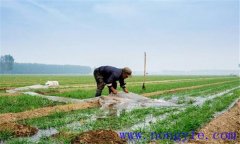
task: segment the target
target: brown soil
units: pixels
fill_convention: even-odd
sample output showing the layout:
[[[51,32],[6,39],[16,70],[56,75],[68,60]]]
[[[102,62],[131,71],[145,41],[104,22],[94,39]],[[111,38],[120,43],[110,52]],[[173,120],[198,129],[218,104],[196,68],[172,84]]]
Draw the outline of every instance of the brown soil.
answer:
[[[5,91],[11,89],[10,87],[0,87],[0,91]]]
[[[74,144],[125,144],[128,142],[125,140],[120,138],[118,134],[115,132],[111,130],[94,130],[89,131],[82,133],[78,136],[73,139],[71,143]]]
[[[56,139],[60,138],[73,139],[77,134],[69,132],[61,132],[51,135],[52,138],[56,138]]]
[[[57,89],[53,89],[49,91],[45,90],[37,90],[34,92],[44,95],[48,95],[51,94],[49,95],[56,93],[61,93],[75,91],[80,89],[78,88],[59,88]]]
[[[20,137],[27,136],[31,136],[37,133],[38,131],[38,129],[34,127],[31,127],[26,125],[22,125],[14,123],[3,123],[1,124],[0,125],[0,131],[8,131],[14,134],[15,136]]]
[[[192,140],[188,143],[195,144],[202,144],[209,143],[213,144],[226,143],[239,144],[240,142],[240,101],[238,101],[238,103],[232,108],[226,112],[222,114],[214,119],[204,127],[199,130],[198,132],[204,133],[204,137],[206,137],[209,139],[205,140],[196,140],[197,136],[195,136],[195,140]],[[221,140],[221,136],[220,134],[224,132],[236,132],[236,140]],[[220,138],[217,140],[212,138],[215,132],[219,133],[218,137]],[[225,138],[225,134],[223,137]]]
[[[35,90],[35,92],[43,95],[54,93],[58,93],[61,92],[57,89],[53,89],[49,90]]]
[[[166,90],[159,91],[148,93],[141,94],[144,96],[149,97],[162,94],[169,93],[174,93],[180,91],[186,90],[195,89],[208,86],[216,85],[224,83],[233,82],[231,81],[226,81],[222,82],[214,83],[199,85],[187,87],[178,88],[174,89]]]
[[[18,96],[23,94],[20,93],[0,93],[0,97],[3,96]]]
[[[16,113],[11,113],[1,114],[0,117],[0,124],[4,123],[8,122],[7,123],[16,121],[25,119],[29,119],[39,117],[46,116],[56,112],[65,112],[82,109],[90,108],[99,106],[98,100],[94,100],[96,101],[86,102],[85,102],[74,104],[61,105],[50,107],[46,107],[32,110]]]

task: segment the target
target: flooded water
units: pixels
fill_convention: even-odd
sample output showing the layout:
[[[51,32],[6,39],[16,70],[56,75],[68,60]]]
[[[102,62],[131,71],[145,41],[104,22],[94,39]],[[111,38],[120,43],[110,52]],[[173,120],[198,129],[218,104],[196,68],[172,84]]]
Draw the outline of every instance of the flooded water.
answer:
[[[30,137],[29,136],[29,140],[33,142],[37,142],[43,137],[48,137],[54,134],[58,133],[58,130],[54,128],[48,128],[50,129],[45,129],[43,130],[39,129],[38,133]]]
[[[81,129],[82,125],[83,124],[79,121],[75,121],[77,122],[73,122],[71,123],[66,125],[66,128],[71,129],[73,131],[75,131]]]
[[[158,116],[154,116],[151,114],[146,117],[143,122],[138,123],[127,129],[127,131],[133,131],[139,129],[148,129],[146,128],[152,124],[156,123],[158,121],[166,119],[170,114],[173,114],[174,115],[179,113],[184,110],[185,110],[185,108],[181,108],[177,111],[173,112],[168,112]]]
[[[240,86],[230,89],[224,91],[219,93],[207,96],[202,97],[202,96],[195,97],[185,96],[179,96],[175,95],[172,97],[170,97],[172,98],[166,101],[174,103],[181,105],[181,104],[178,103],[182,103],[182,105],[186,104],[186,103],[200,106],[204,104],[207,100],[211,100],[217,97],[222,96],[229,93],[230,94],[232,94],[231,90],[232,91],[236,89],[240,88]]]
[[[234,90],[240,88],[240,86],[227,90],[224,91],[213,95],[211,95],[207,97],[197,97],[195,98],[196,102],[192,104],[194,105],[198,105],[199,106],[204,105],[202,104],[208,100],[211,100],[217,97],[222,96],[228,93],[229,93]]]

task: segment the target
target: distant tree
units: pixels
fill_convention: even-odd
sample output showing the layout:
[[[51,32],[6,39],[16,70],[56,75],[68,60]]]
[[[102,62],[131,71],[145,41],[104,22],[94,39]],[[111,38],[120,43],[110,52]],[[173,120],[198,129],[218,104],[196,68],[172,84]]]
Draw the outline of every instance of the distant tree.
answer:
[[[1,56],[0,59],[0,71],[1,73],[5,73],[11,71],[13,68],[14,62],[14,58],[10,55],[3,55],[5,56]]]

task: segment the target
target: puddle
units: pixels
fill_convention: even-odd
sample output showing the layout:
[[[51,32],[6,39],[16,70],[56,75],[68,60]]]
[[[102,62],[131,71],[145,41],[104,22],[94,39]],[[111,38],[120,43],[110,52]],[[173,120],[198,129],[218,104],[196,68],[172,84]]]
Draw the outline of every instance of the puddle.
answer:
[[[147,116],[144,120],[144,122],[138,123],[129,128],[131,130],[140,129],[144,129],[151,124],[156,122],[157,120],[161,120],[166,118],[167,116],[167,114],[164,114],[158,117],[155,117],[151,114]]]
[[[66,128],[71,129],[73,131],[79,130],[82,126],[82,123],[79,121],[75,122],[73,122],[69,124],[66,125]]]
[[[60,127],[60,129],[63,128],[65,128],[71,131],[77,131],[81,130],[86,131],[88,128],[85,126],[88,125],[90,123],[95,122],[97,120],[104,119],[108,117],[109,116],[108,113],[104,112],[106,113],[102,113],[100,112],[98,113],[93,115],[89,118],[85,119],[82,119],[78,121],[75,121],[64,126]]]
[[[181,97],[173,96],[171,99],[167,100],[167,101],[178,104],[178,105],[191,104],[197,101],[192,97],[187,97],[179,96]]]
[[[37,142],[43,137],[49,137],[58,133],[60,132],[56,129],[54,128],[51,128],[47,129],[40,129],[37,131],[39,132],[34,135],[30,137],[29,136],[29,140],[33,142]],[[65,128],[66,128],[72,131],[78,131],[82,129],[85,121],[87,122],[91,121],[95,121],[96,120],[95,116],[93,116],[90,118],[85,120],[75,121],[71,123],[67,124],[64,126],[59,127],[58,129]]]
[[[48,128],[50,129],[45,129],[43,130],[39,129],[37,134],[36,134],[31,137],[29,137],[29,140],[33,142],[37,142],[38,141],[43,137],[48,137],[57,133],[58,133],[57,129],[53,128]]]
[[[179,113],[185,109],[186,108],[182,108],[180,109],[178,110],[180,111],[172,112],[168,112],[156,117],[151,114],[147,116],[144,120],[144,122],[141,122],[134,125],[126,130],[124,131],[133,131],[139,129],[145,129],[150,125],[156,123],[157,121],[166,119],[169,115],[174,114],[174,115]]]

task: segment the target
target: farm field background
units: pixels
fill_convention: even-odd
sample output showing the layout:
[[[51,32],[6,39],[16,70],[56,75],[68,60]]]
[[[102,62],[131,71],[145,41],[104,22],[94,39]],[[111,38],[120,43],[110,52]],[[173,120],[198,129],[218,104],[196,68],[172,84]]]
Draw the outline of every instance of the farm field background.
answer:
[[[186,132],[197,131],[212,120],[216,114],[225,110],[238,99],[240,98],[240,82],[239,77],[231,76],[148,76],[145,84],[147,89],[142,91],[142,76],[134,76],[126,80],[128,91],[153,99],[159,99],[174,103],[179,107],[141,107],[128,111],[122,111],[119,116],[108,114],[97,106],[90,106],[82,107],[77,104],[71,104],[62,102],[52,101],[43,97],[37,97],[28,95],[21,92],[13,93],[6,93],[6,90],[38,84],[44,85],[47,80],[59,81],[60,86],[56,88],[38,89],[33,91],[44,96],[54,96],[84,100],[90,98],[94,98],[96,85],[93,76],[37,75],[0,75],[0,120],[8,118],[12,121],[0,122],[0,143],[70,143],[75,137],[84,132],[92,130],[112,130],[118,132],[124,131],[128,132],[140,132],[147,138],[136,143],[149,143],[151,140],[148,134],[152,132]],[[154,142],[161,143],[173,143],[173,140],[154,140]],[[37,111],[42,111],[39,115],[31,116],[31,112],[33,113]],[[102,95],[109,95],[106,86]],[[34,130],[39,132],[36,134],[31,134]],[[239,142],[239,138],[232,142]],[[15,119],[10,118],[16,115]],[[24,117],[24,113],[29,116]],[[31,131],[25,135],[26,131]],[[32,128],[24,128],[28,126]]]

